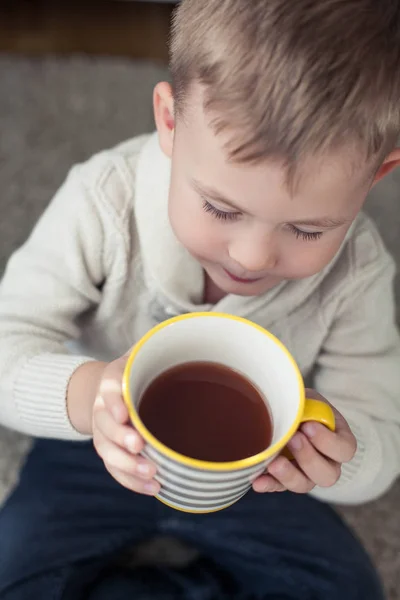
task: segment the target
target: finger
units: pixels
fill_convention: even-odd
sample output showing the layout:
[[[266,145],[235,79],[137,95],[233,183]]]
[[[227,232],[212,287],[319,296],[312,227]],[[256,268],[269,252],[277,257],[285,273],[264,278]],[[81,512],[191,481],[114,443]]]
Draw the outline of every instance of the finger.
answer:
[[[354,456],[357,449],[357,442],[347,423],[340,413],[335,412],[336,424],[336,430],[333,432],[320,423],[312,421],[305,423],[301,426],[301,431],[305,434],[312,444],[320,453],[334,461],[341,463],[349,462]]]
[[[125,355],[111,362],[108,366],[111,370],[111,376],[115,378],[120,381],[122,381],[124,370],[128,359],[131,352],[130,348]]]
[[[290,450],[300,469],[309,480],[321,487],[330,487],[338,481],[341,473],[341,468],[339,463],[328,459],[319,453],[303,433],[297,432],[288,444]]]
[[[97,428],[103,436],[121,447],[125,447],[128,451],[134,454],[138,454],[144,448],[144,442],[140,435],[131,426],[121,425],[116,422],[110,412],[104,408],[95,408],[93,412],[93,420],[95,428]]]
[[[157,470],[154,464],[142,457],[138,456],[134,456],[102,436],[101,432],[96,432],[93,441],[96,450],[108,468],[116,469],[129,475],[134,475],[143,479],[152,479],[155,475]]]
[[[255,480],[253,484],[253,490],[258,493],[268,493],[286,491],[286,488],[279,482],[275,478],[270,475],[262,475]]]
[[[160,489],[160,484],[154,480],[148,481],[144,481],[132,475],[130,475],[117,469],[108,468],[106,464],[106,467],[111,476],[121,485],[126,488],[137,493],[153,496],[159,493]]]
[[[301,428],[317,449],[326,456],[340,463],[349,462],[355,455],[357,448],[357,442],[345,418],[330,402],[315,390],[307,388],[306,393],[307,398],[311,398],[322,401],[330,405],[334,413],[335,419],[335,432],[332,432],[321,424],[312,421],[304,424]],[[330,435],[324,435],[326,430]]]
[[[111,364],[106,369],[99,387],[98,393],[95,402],[94,409],[105,407],[110,411],[117,423],[123,424],[128,422],[129,418],[129,413],[122,396],[122,386],[121,381],[112,376],[112,369],[110,372]]]
[[[106,406],[113,414],[116,421],[120,423],[124,423],[128,421],[129,417],[128,410],[123,400],[122,389],[122,383],[123,375],[128,356],[128,353],[120,358],[110,363],[105,370],[99,390],[99,396],[103,398]]]
[[[294,463],[282,456],[278,456],[268,467],[268,473],[271,475],[288,490],[297,493],[308,493],[315,487],[315,483],[309,479],[306,475],[297,468]]]

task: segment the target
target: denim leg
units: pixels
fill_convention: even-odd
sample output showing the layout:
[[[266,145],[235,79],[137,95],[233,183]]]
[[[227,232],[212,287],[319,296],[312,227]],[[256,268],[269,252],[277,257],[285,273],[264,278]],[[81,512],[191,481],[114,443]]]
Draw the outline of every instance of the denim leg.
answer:
[[[86,592],[114,555],[126,547],[154,535],[156,527],[155,510],[158,504],[155,499],[137,495],[120,486],[107,472],[90,443],[76,443],[47,440],[38,440],[29,456],[21,473],[20,482],[0,512],[0,599],[7,600],[45,599],[50,600],[80,600],[86,597]]]
[[[236,581],[237,597],[244,598],[303,600],[383,600],[384,596],[378,577],[364,549],[332,508],[306,495],[298,495],[287,493],[261,494],[249,493],[229,509],[209,515],[194,515],[179,513],[165,507],[159,526],[165,534],[173,535],[196,546]]]
[[[133,571],[106,572],[91,589],[86,600],[126,600],[131,598],[135,600],[242,600],[243,596],[237,597],[235,584],[228,574],[220,570],[215,563],[201,556],[198,560],[186,566],[175,569],[168,567],[148,567]]]
[[[123,488],[110,477],[90,443],[74,443],[39,439],[35,444],[22,470],[19,484],[0,511],[0,600],[125,600],[130,597],[139,600],[197,600],[232,599],[234,595],[223,596],[223,590],[230,589],[227,575],[212,562],[202,558],[184,568],[176,569],[159,566],[132,568],[123,567],[124,560],[118,560],[118,555],[142,541],[157,535],[159,519],[163,506],[155,499],[135,494]]]
[[[309,497],[289,494],[248,495],[231,508],[219,513],[195,516],[176,512],[147,497],[138,496],[120,486],[109,475],[89,443],[38,441],[24,466],[19,484],[0,513],[0,597],[4,600],[46,599],[51,600],[118,600],[133,597],[137,600],[223,600],[273,599],[279,600],[382,600],[383,596],[377,576],[364,550],[333,510]],[[117,552],[159,533],[177,537],[199,548],[203,555],[197,562],[181,570],[158,567],[131,571],[112,564]]]

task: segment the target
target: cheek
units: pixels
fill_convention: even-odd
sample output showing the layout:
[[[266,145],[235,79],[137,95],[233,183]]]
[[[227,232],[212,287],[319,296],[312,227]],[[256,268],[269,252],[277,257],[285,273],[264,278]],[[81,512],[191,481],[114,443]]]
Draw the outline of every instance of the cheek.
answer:
[[[206,258],[215,255],[224,246],[224,242],[219,231],[220,227],[218,223],[213,223],[210,216],[204,211],[200,200],[192,197],[188,194],[175,194],[171,186],[169,201],[169,217],[170,223],[176,237],[179,241],[191,254]]]
[[[285,270],[288,271],[287,276],[295,278],[304,278],[309,277],[317,273],[327,266],[334,257],[341,245],[344,236],[341,236],[340,239],[327,239],[324,241],[320,240],[314,243],[300,240],[295,240],[295,244],[290,250],[287,246],[284,256]]]

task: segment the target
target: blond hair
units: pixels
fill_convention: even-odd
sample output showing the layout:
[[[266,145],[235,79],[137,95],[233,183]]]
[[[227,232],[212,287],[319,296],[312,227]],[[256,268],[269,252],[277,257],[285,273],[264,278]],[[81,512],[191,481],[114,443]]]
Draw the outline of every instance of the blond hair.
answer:
[[[400,0],[183,0],[174,15],[171,38],[170,63],[177,116],[184,115],[186,102],[191,85],[195,82],[204,85],[205,95],[204,107],[216,132],[229,131],[228,151],[231,159],[238,161],[258,161],[266,157],[282,158],[289,164],[296,164],[302,156],[326,150],[344,143],[353,142],[362,148],[368,158],[383,155],[393,148],[400,131]]]

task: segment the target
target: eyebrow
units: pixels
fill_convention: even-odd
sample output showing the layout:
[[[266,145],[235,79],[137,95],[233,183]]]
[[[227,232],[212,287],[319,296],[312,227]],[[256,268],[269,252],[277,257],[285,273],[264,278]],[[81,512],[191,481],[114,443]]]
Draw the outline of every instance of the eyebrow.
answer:
[[[199,194],[216,201],[224,204],[228,206],[234,210],[241,213],[246,214],[246,211],[235,203],[235,202],[224,197],[223,195],[212,189],[204,186],[194,179],[192,179],[191,182],[194,188]]]
[[[243,214],[247,212],[233,201],[226,198],[221,194],[211,188],[207,188],[194,179],[191,180],[193,188],[201,195],[224,204],[234,210]],[[290,221],[291,224],[296,225],[300,225],[324,228],[325,229],[332,229],[343,225],[350,222],[352,220],[345,217],[336,219],[329,217],[323,217],[316,219],[302,219],[295,221]]]

